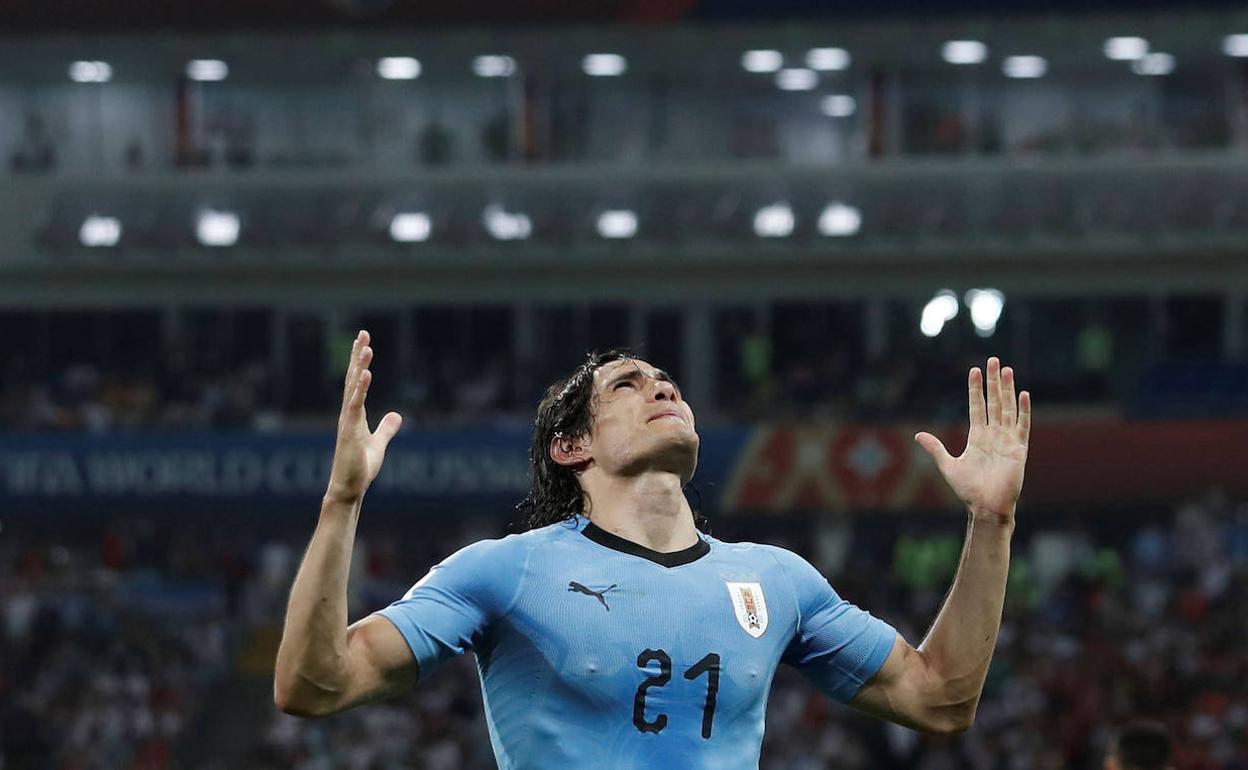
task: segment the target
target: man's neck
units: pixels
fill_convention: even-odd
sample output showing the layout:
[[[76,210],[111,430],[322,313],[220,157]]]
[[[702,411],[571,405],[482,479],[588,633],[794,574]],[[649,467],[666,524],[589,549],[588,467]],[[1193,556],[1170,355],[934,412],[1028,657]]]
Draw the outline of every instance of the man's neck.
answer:
[[[610,477],[593,475],[592,471],[582,478],[590,497],[589,519],[601,529],[654,551],[668,553],[683,550],[697,544],[698,536],[691,508],[683,493],[679,477],[675,474],[655,471],[631,477]]]

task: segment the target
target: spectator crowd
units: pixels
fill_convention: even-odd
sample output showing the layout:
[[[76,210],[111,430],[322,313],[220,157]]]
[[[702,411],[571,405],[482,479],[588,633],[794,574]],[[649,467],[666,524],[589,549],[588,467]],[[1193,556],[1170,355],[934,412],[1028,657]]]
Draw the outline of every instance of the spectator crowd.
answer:
[[[1089,770],[1097,767],[1114,729],[1140,715],[1163,720],[1178,739],[1177,770],[1241,770],[1248,767],[1248,665],[1243,643],[1248,607],[1248,507],[1213,494],[1170,511],[1139,510],[1025,512],[1017,535],[1005,619],[975,727],[956,738],[932,738],[867,718],[827,700],[790,669],[780,668],[769,703],[762,767],[789,770],[835,767],[853,770]],[[303,520],[218,526],[124,517],[90,526],[50,529],[11,523],[0,534],[0,769],[15,770],[214,768],[213,757],[184,750],[187,738],[253,703],[211,702],[206,693],[233,679],[269,680],[240,662],[279,630],[289,584],[312,523]],[[321,720],[302,720],[279,713],[267,700],[268,686],[254,688],[266,714],[234,750],[244,766],[258,770],[447,770],[494,767],[473,662],[467,657],[450,663],[405,696]],[[765,540],[794,548],[814,561],[843,595],[889,621],[916,643],[933,619],[957,562],[961,533],[952,518],[918,514],[882,524],[865,519],[835,520],[811,514],[760,523],[731,518],[720,538]],[[418,522],[362,524],[351,579],[351,615],[356,618],[395,599],[432,564],[468,541],[504,533],[504,521],[465,515],[436,537]]]

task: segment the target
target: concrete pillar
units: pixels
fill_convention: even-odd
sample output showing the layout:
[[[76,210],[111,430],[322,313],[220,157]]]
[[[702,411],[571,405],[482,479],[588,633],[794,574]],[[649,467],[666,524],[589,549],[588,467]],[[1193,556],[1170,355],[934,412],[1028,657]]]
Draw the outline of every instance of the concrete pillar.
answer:
[[[864,332],[864,347],[868,360],[873,361],[883,358],[888,352],[888,325],[886,300],[878,297],[873,297],[865,301],[863,310]]]
[[[715,395],[713,388],[716,370],[716,348],[713,333],[713,315],[711,305],[705,300],[685,305],[682,314],[682,391],[686,399],[696,410],[700,404],[707,409],[713,407]]]
[[[1227,296],[1225,302],[1223,343],[1224,347],[1224,356],[1227,360],[1235,362],[1243,362],[1245,358],[1245,338],[1248,331],[1245,327],[1246,316],[1245,307],[1245,293],[1241,291],[1232,291]]]

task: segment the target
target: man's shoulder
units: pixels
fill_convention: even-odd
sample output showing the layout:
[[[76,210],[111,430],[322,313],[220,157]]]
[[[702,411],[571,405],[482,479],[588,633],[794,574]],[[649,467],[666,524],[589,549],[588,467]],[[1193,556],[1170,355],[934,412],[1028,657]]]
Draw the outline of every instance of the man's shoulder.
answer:
[[[726,541],[715,538],[709,535],[703,535],[704,539],[708,541],[716,551],[722,554],[735,554],[772,560],[783,561],[802,558],[792,551],[777,545],[747,541]]]
[[[790,576],[799,575],[815,569],[804,557],[793,551],[778,545],[746,541],[732,542],[721,541],[704,535],[721,558],[748,560],[754,562],[761,562],[760,566],[778,568]]]
[[[548,526],[495,538],[479,540],[464,546],[447,558],[446,563],[454,560],[473,561],[485,563],[509,562],[515,560],[523,561],[534,547],[551,542],[565,536],[568,531],[575,533],[575,527],[567,522],[560,522]]]

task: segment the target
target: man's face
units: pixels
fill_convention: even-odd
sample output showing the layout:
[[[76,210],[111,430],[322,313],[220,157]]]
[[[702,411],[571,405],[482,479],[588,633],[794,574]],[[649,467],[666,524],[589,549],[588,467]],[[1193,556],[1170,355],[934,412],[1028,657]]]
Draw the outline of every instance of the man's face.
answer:
[[[628,475],[650,469],[664,470],[679,474],[683,484],[691,480],[696,466],[699,443],[692,410],[682,397],[678,387],[666,373],[641,360],[625,358],[602,365],[595,371],[593,381],[594,422],[591,430],[589,450],[596,465],[613,474]]]

